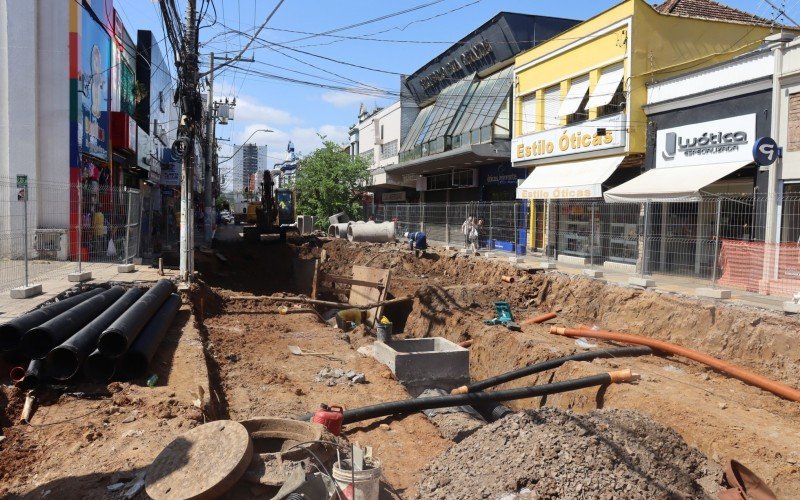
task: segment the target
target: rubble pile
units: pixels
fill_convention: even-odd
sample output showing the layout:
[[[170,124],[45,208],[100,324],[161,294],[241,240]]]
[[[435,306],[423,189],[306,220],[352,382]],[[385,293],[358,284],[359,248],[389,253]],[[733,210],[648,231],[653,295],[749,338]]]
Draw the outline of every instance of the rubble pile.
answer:
[[[417,485],[417,498],[596,498],[600,499],[703,498],[714,496],[722,481],[722,470],[697,450],[688,446],[676,432],[637,412],[626,410],[597,410],[584,415],[552,408],[544,408],[510,415],[491,425],[487,425],[443,453],[422,471],[422,479]]]
[[[349,385],[366,383],[366,374],[350,370],[346,371],[339,368],[335,368],[325,367],[319,371],[314,381],[318,383],[323,383],[331,387],[340,384],[345,384]]]

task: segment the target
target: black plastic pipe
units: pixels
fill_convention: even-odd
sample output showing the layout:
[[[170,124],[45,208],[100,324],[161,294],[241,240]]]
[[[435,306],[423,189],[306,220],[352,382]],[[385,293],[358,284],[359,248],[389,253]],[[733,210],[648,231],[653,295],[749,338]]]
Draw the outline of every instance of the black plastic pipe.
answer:
[[[550,384],[533,386],[497,391],[410,399],[390,402],[344,411],[343,423],[346,424],[390,415],[405,414],[429,409],[478,404],[491,401],[504,401],[537,397],[608,384],[612,383],[612,376],[609,372],[566,381],[555,382]],[[314,414],[308,414],[298,418],[302,420],[309,420]]]
[[[27,331],[22,337],[19,347],[24,355],[32,359],[43,359],[54,348],[69,338],[94,319],[122,296],[125,290],[122,286],[115,286],[67,310],[42,324]]]
[[[174,319],[181,305],[181,297],[176,294],[171,294],[148,323],[122,358],[117,369],[118,376],[125,380],[137,378],[145,374],[146,370]]]
[[[88,299],[101,293],[106,290],[98,287],[91,290],[57,302],[30,312],[1,325],[0,326],[0,351],[6,352],[16,350],[23,335],[32,328],[40,325]]]
[[[50,376],[58,380],[67,380],[75,375],[80,370],[80,366],[91,352],[96,349],[98,337],[108,327],[140,298],[145,291],[141,288],[136,287],[129,289],[112,305],[62,344],[51,350],[47,357],[48,372]]]
[[[86,359],[83,365],[83,373],[89,380],[97,382],[109,382],[114,375],[116,368],[117,360],[106,357],[101,354],[99,350],[94,350]]]
[[[479,392],[492,387],[533,374],[556,368],[569,361],[589,361],[600,358],[613,358],[637,356],[650,354],[654,351],[648,347],[622,347],[617,348],[597,350],[577,353],[570,355],[551,359],[514,370],[455,389],[452,393],[457,394]]]
[[[23,380],[20,384],[22,388],[31,389],[38,387],[38,386],[44,378],[45,374],[45,365],[43,360],[38,360],[34,359],[29,363]]]
[[[170,280],[161,279],[151,288],[124,313],[100,334],[97,346],[98,350],[105,356],[111,358],[117,358],[124,354],[151,318],[158,310],[171,293],[175,292],[175,286]]]

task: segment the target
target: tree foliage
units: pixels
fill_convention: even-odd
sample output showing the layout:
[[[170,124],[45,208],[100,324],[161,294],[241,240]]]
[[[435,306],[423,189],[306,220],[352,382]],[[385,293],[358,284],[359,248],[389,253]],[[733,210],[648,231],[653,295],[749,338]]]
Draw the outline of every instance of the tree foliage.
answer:
[[[352,218],[357,218],[360,213],[363,188],[369,177],[369,168],[365,160],[359,157],[352,158],[341,146],[323,138],[323,146],[310,154],[301,158],[295,180],[295,187],[297,195],[297,214],[316,216],[318,225],[325,226],[330,215],[340,212],[345,212]]]

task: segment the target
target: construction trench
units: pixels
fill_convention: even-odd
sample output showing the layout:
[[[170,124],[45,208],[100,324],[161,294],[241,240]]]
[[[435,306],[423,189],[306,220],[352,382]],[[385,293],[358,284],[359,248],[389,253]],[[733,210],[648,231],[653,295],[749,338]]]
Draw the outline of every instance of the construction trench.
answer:
[[[800,322],[793,317],[741,305],[605,284],[601,281],[549,271],[519,269],[508,262],[435,249],[419,257],[399,243],[356,243],[313,236],[289,238],[289,244],[221,242],[212,251],[195,254],[199,280],[181,294],[183,303],[147,371],[131,381],[79,382],[67,387],[54,382],[39,390],[36,410],[28,425],[19,423],[26,392],[12,385],[5,366],[1,393],[0,496],[12,498],[149,498],[154,459],[175,439],[218,420],[248,421],[247,429],[269,425],[261,417],[301,419],[325,403],[345,408],[342,435],[317,434],[315,439],[330,441],[343,457],[367,446],[380,463],[379,498],[715,498],[726,485],[723,470],[732,459],[752,470],[780,498],[794,498],[800,489],[800,405],[695,361],[642,348],[633,353],[602,356],[590,361],[570,361],[485,389],[473,385],[458,404],[468,406],[476,394],[540,387],[525,397],[503,401],[486,423],[478,411],[376,409],[359,414],[359,408],[417,397],[428,386],[450,389],[564,356],[629,345],[585,336],[578,339],[550,333],[553,326],[629,332],[693,349],[796,389],[800,376]],[[413,297],[386,305],[381,314],[393,322],[389,365],[377,361],[376,327],[337,328],[324,321],[330,307],[275,299],[301,297],[312,284],[308,276],[318,275],[317,299],[328,302],[348,302],[348,284],[325,285],[323,277],[351,277],[350,289],[366,280],[355,277],[354,265],[383,272],[385,299]],[[273,498],[280,485],[267,485],[251,470],[210,497]],[[402,353],[433,350],[445,356],[401,372]],[[520,330],[484,323],[495,317],[495,302],[506,301]],[[254,453],[290,452],[289,448],[253,438]],[[201,482],[215,464],[184,471],[183,482]],[[639,377],[610,384],[606,373],[629,369]],[[542,387],[561,387],[585,379],[585,388],[544,394]],[[403,339],[432,339],[422,348],[407,349]],[[543,313],[557,314],[541,324],[523,321]],[[337,472],[315,465],[310,470],[324,476]],[[154,373],[158,380],[151,388],[145,381]],[[347,498],[346,488],[332,496]]]

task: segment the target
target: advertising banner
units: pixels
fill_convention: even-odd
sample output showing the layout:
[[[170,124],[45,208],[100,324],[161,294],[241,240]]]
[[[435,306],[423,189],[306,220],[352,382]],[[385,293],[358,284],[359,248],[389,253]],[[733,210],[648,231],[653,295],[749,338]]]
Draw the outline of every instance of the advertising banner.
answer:
[[[512,162],[518,162],[558,157],[622,147],[626,145],[627,132],[624,114],[618,114],[613,116],[582,122],[573,126],[569,126],[542,131],[512,139],[512,151],[511,156]]]
[[[82,18],[81,49],[81,71],[79,84],[80,98],[79,96],[78,133],[82,152],[105,160],[108,156],[109,106],[109,80],[111,57],[111,41],[105,29],[97,23],[87,11],[83,9]]]
[[[746,163],[753,160],[753,145],[755,140],[756,114],[750,114],[704,122],[666,129],[657,130],[655,168],[691,166],[709,164],[739,162]]]

